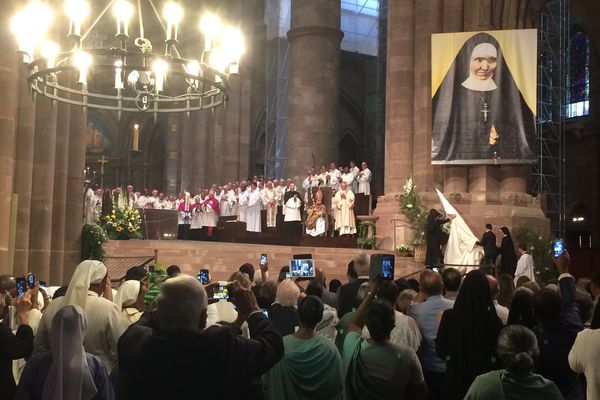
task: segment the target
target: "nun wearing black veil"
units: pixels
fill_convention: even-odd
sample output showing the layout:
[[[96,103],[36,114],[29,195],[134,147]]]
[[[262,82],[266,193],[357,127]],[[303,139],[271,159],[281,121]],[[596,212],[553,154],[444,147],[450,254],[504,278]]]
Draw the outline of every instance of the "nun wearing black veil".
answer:
[[[535,122],[533,113],[525,101],[506,63],[499,45],[495,38],[485,33],[478,33],[465,42],[445,76],[440,86],[433,97],[432,164],[499,164],[532,163],[536,160],[533,151]]]

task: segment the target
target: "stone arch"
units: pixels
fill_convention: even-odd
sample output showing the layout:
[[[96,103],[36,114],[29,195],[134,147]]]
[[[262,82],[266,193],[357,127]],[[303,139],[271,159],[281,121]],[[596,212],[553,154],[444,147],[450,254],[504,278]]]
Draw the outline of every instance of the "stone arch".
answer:
[[[361,142],[358,136],[354,131],[350,130],[346,130],[343,134],[338,144],[338,159],[337,161],[338,165],[348,165],[350,160],[354,160],[358,165],[362,161],[363,157],[360,144]]]

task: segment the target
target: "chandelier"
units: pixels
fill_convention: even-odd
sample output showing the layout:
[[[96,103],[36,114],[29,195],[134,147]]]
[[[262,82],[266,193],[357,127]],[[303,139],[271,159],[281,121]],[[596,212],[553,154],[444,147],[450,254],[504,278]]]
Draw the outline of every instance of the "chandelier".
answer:
[[[64,13],[68,21],[68,35],[63,40],[63,50],[59,44],[46,39],[53,26],[54,12],[47,3],[37,0],[33,0],[14,16],[11,22],[11,29],[17,40],[20,57],[27,67],[27,78],[32,92],[56,101],[92,108],[116,111],[120,119],[122,112],[152,111],[156,118],[158,113],[187,112],[212,108],[221,105],[226,99],[230,75],[238,73],[240,58],[244,51],[244,39],[239,29],[223,25],[215,14],[205,14],[200,19],[199,27],[204,39],[204,47],[198,58],[183,58],[177,49],[179,25],[183,18],[183,8],[175,2],[167,2],[162,9],[162,18],[153,0],[137,0],[137,7],[125,0],[109,0],[85,31],[81,30],[91,10],[87,0],[65,0]],[[115,33],[112,46],[89,46],[90,34],[111,9],[114,17]],[[164,33],[164,52],[157,52],[152,43],[145,35],[142,2],[146,11],[155,16]],[[139,36],[132,41],[129,30],[129,21],[138,12]]]

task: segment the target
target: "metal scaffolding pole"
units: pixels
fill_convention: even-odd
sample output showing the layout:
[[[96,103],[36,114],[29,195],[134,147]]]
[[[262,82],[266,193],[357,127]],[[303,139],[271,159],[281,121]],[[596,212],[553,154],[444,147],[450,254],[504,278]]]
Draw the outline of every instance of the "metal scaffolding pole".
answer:
[[[541,47],[541,55],[538,67],[538,84],[536,138],[538,153],[538,163],[534,168],[534,192],[545,196],[546,202],[545,211],[551,222],[552,233],[558,237],[564,237],[565,232],[566,182],[565,164],[566,160],[565,149],[565,126],[567,101],[568,48],[570,29],[569,7],[568,0],[549,0],[540,17],[539,40]]]

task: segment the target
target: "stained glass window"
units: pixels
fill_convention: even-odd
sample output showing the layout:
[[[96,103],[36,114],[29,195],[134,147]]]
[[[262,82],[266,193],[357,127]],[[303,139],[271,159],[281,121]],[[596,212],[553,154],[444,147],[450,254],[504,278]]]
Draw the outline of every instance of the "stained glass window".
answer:
[[[569,71],[567,79],[567,118],[585,116],[589,114],[589,89],[590,85],[589,56],[589,38],[584,32],[577,32],[571,38],[569,45]]]

